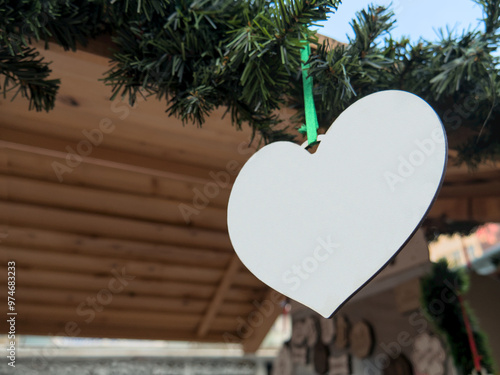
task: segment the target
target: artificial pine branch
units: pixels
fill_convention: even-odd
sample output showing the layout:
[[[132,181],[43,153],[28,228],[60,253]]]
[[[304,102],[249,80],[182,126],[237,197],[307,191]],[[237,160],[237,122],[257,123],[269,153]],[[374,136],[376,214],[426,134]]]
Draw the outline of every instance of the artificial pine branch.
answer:
[[[231,114],[234,124],[239,127],[246,121],[268,141],[291,138],[276,126],[282,121],[272,112],[283,106],[285,96],[290,90],[291,81],[300,67],[300,51],[303,42],[312,38],[313,33],[307,29],[311,22],[325,20],[328,12],[336,9],[339,1],[308,0],[296,0],[271,3],[267,1],[237,2],[231,0],[205,1],[182,1],[162,8],[163,15],[152,10],[147,13],[135,13],[134,1],[130,0],[119,13],[113,8],[112,21],[123,25],[113,38],[119,49],[114,56],[116,62],[106,78],[106,83],[113,87],[114,96],[127,96],[133,103],[142,90],[159,98],[169,98],[167,112],[180,118],[201,125],[208,114],[216,107],[225,106]]]
[[[390,30],[394,23],[392,14],[385,8],[373,6],[359,13],[352,24],[354,35],[346,46],[331,47],[326,44],[318,49],[311,61],[310,73],[316,82],[315,95],[321,126],[328,127],[343,110],[354,101],[370,93],[387,89],[400,89],[412,92],[429,102],[440,116],[447,131],[451,147],[459,151],[459,160],[473,167],[481,162],[496,161],[500,158],[500,116],[498,103],[500,98],[499,59],[491,53],[497,49],[500,0],[480,0],[480,4],[485,8],[484,31],[467,31],[458,36],[450,32],[441,34],[441,38],[436,42],[420,41],[415,45],[405,38],[397,42],[390,37]]]
[[[49,79],[51,71],[48,63],[44,61],[30,44],[35,41],[54,41],[67,49],[76,49],[76,43],[86,44],[88,38],[104,30],[101,19],[103,7],[98,1],[84,1],[72,2],[68,0],[0,0],[0,72],[4,77],[3,83],[0,88],[5,96],[8,91],[14,91],[13,99],[19,94],[29,100],[29,109],[44,110],[49,111],[54,107],[55,99],[59,86],[59,79]]]
[[[3,84],[0,82],[0,89],[5,99],[7,92],[11,91],[15,93],[12,96],[13,100],[19,94],[23,97],[29,99],[29,109],[35,109],[38,111],[53,109],[56,95],[60,82],[58,79],[48,79],[51,71],[49,67],[49,63],[45,62],[33,48],[21,47],[21,53],[14,56],[5,49],[0,50],[0,75],[4,76]]]
[[[2,73],[13,87],[20,87],[21,94],[30,97],[33,108],[49,110],[53,104],[56,81],[48,82],[48,67],[31,56],[30,86],[22,85],[14,71],[30,60],[22,56],[31,41],[51,39],[65,48],[73,49],[99,33],[110,32],[116,44],[112,67],[104,81],[113,88],[114,96],[126,96],[133,103],[139,95],[154,96],[167,102],[167,113],[200,125],[213,109],[222,106],[227,108],[237,128],[246,122],[268,142],[289,137],[281,128],[276,109],[290,105],[300,110],[296,122],[301,124],[302,86],[300,75],[300,50],[304,41],[315,43],[315,35],[307,27],[325,18],[337,9],[339,0],[257,0],[249,2],[241,0],[131,0],[117,1],[95,0],[0,0],[0,49],[5,63]],[[500,149],[498,58],[493,54],[499,43],[500,0],[473,0],[484,8],[484,28],[457,34],[444,32],[438,42],[421,41],[413,45],[408,39],[393,40],[389,33],[395,21],[389,9],[372,6],[358,14],[352,24],[354,35],[345,46],[322,45],[311,55],[309,72],[315,81],[314,93],[320,125],[326,128],[351,103],[370,93],[387,89],[401,89],[415,93],[429,102],[441,117],[448,133],[451,147],[460,151],[460,159],[473,166],[481,162],[499,160]]]

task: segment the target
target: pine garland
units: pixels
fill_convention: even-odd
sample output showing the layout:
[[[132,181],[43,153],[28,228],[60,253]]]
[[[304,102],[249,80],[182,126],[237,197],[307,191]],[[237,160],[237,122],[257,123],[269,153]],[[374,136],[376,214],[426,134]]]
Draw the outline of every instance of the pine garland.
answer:
[[[55,99],[60,83],[59,79],[49,79],[51,71],[48,63],[43,60],[35,49],[30,46],[32,41],[53,41],[67,49],[75,50],[78,43],[85,45],[90,37],[95,36],[104,31],[106,27],[102,24],[103,12],[103,6],[91,1],[47,0],[42,1],[20,0],[0,0],[0,74],[4,76],[3,84],[0,84],[0,89],[5,97],[8,91],[15,91],[14,98],[19,94],[29,100],[30,106],[38,111],[44,110],[49,111],[54,107]]]
[[[360,12],[352,24],[355,36],[346,47],[340,46],[335,48],[321,47],[313,58],[310,72],[316,82],[322,82],[317,89],[317,107],[325,111],[321,124],[325,127],[350,104],[357,99],[373,92],[388,89],[399,89],[411,92],[425,99],[436,111],[444,123],[451,146],[459,151],[459,161],[474,167],[481,162],[498,160],[500,155],[500,109],[498,105],[500,96],[500,85],[498,65],[500,61],[493,53],[498,48],[500,19],[499,14],[500,0],[476,1],[484,8],[484,31],[468,31],[459,36],[442,32],[440,40],[436,42],[420,41],[416,44],[411,44],[408,39],[394,40],[390,37],[390,31],[394,24],[393,14],[384,8],[371,6],[367,11]],[[379,37],[385,35],[384,41]]]
[[[473,358],[459,301],[458,296],[464,294],[469,289],[469,278],[463,269],[455,270],[448,269],[447,260],[443,259],[432,265],[431,273],[421,280],[422,306],[429,320],[433,322],[438,330],[445,336],[455,363],[461,374],[467,375],[472,373],[474,366]],[[473,335],[481,361],[482,366],[491,374],[494,370],[494,366],[485,335],[481,332],[473,315],[470,307],[466,304],[466,312],[472,325]]]
[[[110,33],[115,43],[112,67],[103,81],[112,87],[113,97],[125,96],[133,103],[139,95],[153,96],[167,102],[167,113],[200,126],[216,107],[226,107],[237,128],[247,123],[268,142],[293,138],[282,126],[278,109],[284,106],[293,106],[298,109],[297,126],[303,122],[302,84],[300,77],[300,51],[303,41],[317,42],[315,34],[308,27],[325,19],[340,6],[340,0],[281,0],[274,2],[263,0],[125,0],[121,1],[93,0],[0,0],[0,73],[7,77],[0,87],[1,91],[16,90],[30,100],[30,106],[38,110],[51,110],[59,83],[49,77],[50,67],[29,44],[35,40],[54,41],[67,49],[73,49],[99,34]],[[385,89],[401,89],[415,93],[428,101],[442,118],[448,133],[451,147],[459,150],[460,160],[474,166],[481,162],[499,159],[500,149],[498,57],[493,54],[499,43],[500,0],[475,0],[484,10],[483,30],[466,31],[461,35],[443,34],[437,42],[421,41],[412,44],[408,39],[394,40],[389,34],[395,23],[393,12],[383,7],[372,6],[358,13],[352,23],[354,35],[347,45],[320,45],[311,56],[309,73],[315,81],[315,99],[321,126],[326,128],[349,105],[366,94]]]

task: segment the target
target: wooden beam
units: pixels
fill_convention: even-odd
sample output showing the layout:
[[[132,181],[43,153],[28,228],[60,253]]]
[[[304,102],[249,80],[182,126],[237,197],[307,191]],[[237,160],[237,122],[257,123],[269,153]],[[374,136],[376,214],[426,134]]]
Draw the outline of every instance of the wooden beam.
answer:
[[[187,330],[170,329],[166,329],[162,327],[150,328],[138,328],[133,325],[119,326],[113,326],[98,324],[87,324],[77,327],[80,331],[74,331],[74,326],[68,325],[67,321],[59,322],[50,321],[42,322],[36,322],[28,321],[16,326],[16,333],[23,335],[35,335],[50,336],[102,338],[134,339],[153,340],[167,340],[186,341],[209,342],[222,342],[221,335],[217,333],[209,334],[202,338],[197,338],[195,333]],[[47,352],[52,353],[49,349]]]
[[[238,151],[242,146],[235,142],[223,147],[214,142],[209,152],[203,148],[211,142],[205,141],[205,146],[197,145],[190,145],[183,149],[172,143],[176,139],[165,129],[156,131],[156,145],[141,140],[139,135],[126,138],[119,137],[115,130],[112,134],[103,134],[101,143],[91,148],[88,157],[134,165],[138,167],[152,168],[168,172],[188,175],[195,177],[204,178],[210,170],[224,170],[228,161],[234,160],[241,164],[252,154],[251,150],[242,154]],[[53,117],[34,121],[28,116],[34,116],[28,110],[21,113],[15,112],[9,114],[2,112],[0,135],[2,140],[67,153],[67,147],[77,150],[78,144],[82,141],[89,141],[82,132],[80,128],[68,128],[68,122],[59,124],[53,121]],[[96,123],[93,127],[87,126],[81,129],[91,132],[99,126],[100,118],[88,119],[86,123]],[[144,127],[138,125],[134,126],[144,134]],[[215,152],[219,146],[221,151]],[[120,129],[124,128],[121,123]]]
[[[481,183],[489,181],[500,181],[500,170],[491,168],[483,168],[483,169],[472,171],[460,173],[461,172],[451,173],[446,173],[444,183],[473,183],[477,182]]]
[[[223,118],[224,109],[213,112],[201,129],[190,124],[183,126],[182,121],[164,113],[168,103],[150,97],[145,102],[141,96],[134,107],[129,107],[128,98],[110,101],[111,89],[99,80],[108,69],[108,67],[80,60],[77,54],[56,54],[49,51],[43,51],[48,60],[52,60],[51,68],[55,74],[64,75],[55,108],[48,113],[28,111],[26,101],[14,100],[2,109],[3,125],[16,126],[21,130],[27,130],[25,126],[42,125],[36,130],[41,134],[59,136],[59,130],[66,131],[70,129],[76,134],[83,129],[97,128],[102,119],[108,119],[117,125],[105,141],[109,143],[111,139],[121,140],[119,144],[127,142],[129,146],[138,147],[143,144],[142,150],[147,151],[147,145],[167,147],[170,157],[184,162],[205,163],[199,156],[205,155],[207,160],[215,160],[234,154],[234,158],[239,158],[236,148],[242,139],[250,139],[250,129],[243,132],[237,132],[231,121],[230,115]],[[219,130],[227,128],[227,135]],[[10,100],[12,95],[7,95],[6,100]],[[214,135],[215,128],[217,124],[217,130]]]
[[[428,217],[433,218],[438,218],[444,216],[449,219],[454,220],[475,220],[481,222],[500,222],[500,197],[475,198],[443,198],[436,201],[432,207]]]
[[[243,341],[243,349],[245,353],[253,353],[258,350],[262,342],[278,317],[282,314],[283,308],[280,303],[285,299],[281,294],[273,290],[269,290],[263,300],[256,303],[263,308],[259,309],[257,307],[254,311],[257,315],[262,317],[262,323],[259,325],[250,327],[253,331],[250,337]],[[249,326],[250,322],[248,322]]]
[[[110,87],[102,84],[99,80],[109,68],[109,59],[87,53],[65,51],[59,46],[52,43],[47,51],[42,44],[39,53],[52,63],[50,68],[60,76],[64,76],[61,87],[60,94],[57,98],[56,110],[63,106],[69,109],[82,108],[85,112],[97,114],[101,118],[109,115],[111,103],[109,100],[111,95]],[[151,127],[172,133],[201,139],[205,138],[210,141],[218,141],[231,142],[249,139],[250,129],[236,132],[229,116],[223,116],[227,110],[223,108],[215,109],[201,128],[188,123],[184,127],[181,121],[174,117],[165,116],[166,103],[152,98],[142,102],[142,98],[138,97],[139,108],[135,107],[126,120],[132,120],[141,128]],[[112,116],[123,115],[123,111],[118,111],[113,107]],[[69,95],[77,98],[76,103],[67,99]],[[78,101],[80,96],[84,96],[84,102]],[[83,91],[88,95],[82,95]]]
[[[149,279],[204,283],[212,285],[223,281],[227,272],[212,268],[205,268],[202,262],[196,266],[173,265],[162,263],[133,260],[123,258],[115,258],[86,256],[75,254],[63,254],[45,250],[8,247],[4,244],[0,244],[0,261],[5,264],[14,255],[16,260],[25,267],[49,270],[72,271],[87,274],[105,274],[113,270],[119,271],[125,268],[130,274]],[[240,273],[239,286],[252,287],[263,287],[262,283],[247,273]]]
[[[476,168],[472,168],[463,163],[459,165],[454,165],[453,163],[449,163],[446,170],[445,178],[454,178],[458,177],[467,178],[472,178],[476,175],[484,173],[500,173],[500,163],[487,162],[485,163],[479,164]]]
[[[235,276],[232,283],[233,286],[251,286],[256,287],[265,288],[265,284],[256,277],[247,269],[243,265],[240,269],[240,270]]]
[[[184,215],[179,207],[181,202],[162,198],[131,194],[84,187],[80,187],[57,183],[53,183],[12,176],[0,175],[0,199],[11,200],[45,206],[111,215],[178,225],[189,225],[202,228],[223,231],[227,230],[226,210],[219,208],[207,207],[197,210],[197,214]]]
[[[102,146],[95,146],[87,156],[81,156],[78,165],[70,168],[75,169],[83,162],[108,166],[120,169],[125,169],[134,170],[149,174],[155,174],[180,181],[203,184],[209,181],[206,168],[197,167],[191,166],[177,162],[172,162],[133,154],[129,152],[108,149]],[[68,154],[77,155],[77,143],[55,138],[13,131],[4,128],[0,128],[0,148],[16,149],[61,159],[62,164],[67,165],[66,158]],[[76,163],[74,156],[70,165]],[[64,176],[72,172],[67,172]]]
[[[447,198],[462,198],[477,197],[496,196],[500,196],[500,181],[484,181],[486,182],[468,183],[461,183],[449,184],[445,183],[442,188],[440,193],[438,199]]]
[[[198,266],[201,262],[204,266],[222,270],[229,261],[233,253],[230,250],[226,251],[153,244],[142,242],[118,239],[90,236],[31,228],[19,227],[10,225],[8,229],[9,234],[1,243],[6,246],[25,247],[33,247],[41,250],[45,249],[65,254],[92,255],[98,263],[101,257],[112,257],[112,258],[185,265]]]
[[[191,266],[171,265],[145,261],[129,260],[122,258],[95,257],[72,254],[64,254],[49,251],[10,247],[0,244],[0,262],[5,265],[9,258],[15,257],[16,261],[24,267],[30,267],[40,269],[49,270],[72,271],[85,274],[105,274],[113,270],[119,271],[124,268],[131,274],[136,276],[150,279],[161,280],[181,281],[214,285],[223,277],[223,272],[217,269]]]
[[[227,233],[218,231],[211,231],[204,229],[191,228],[187,226],[177,226],[155,223],[73,211],[57,209],[0,201],[0,222],[21,226],[32,227],[51,230],[89,235],[102,236],[133,240],[141,240],[147,242],[160,243],[184,246],[200,246],[217,249],[232,249]]]
[[[84,291],[93,294],[97,294],[100,290],[109,288],[111,281],[118,278],[116,274],[111,271],[106,274],[92,275],[80,274],[72,272],[66,272],[51,270],[28,269],[24,268],[19,264],[16,270],[17,279],[15,284],[21,287],[25,286],[32,287],[49,288],[62,290],[79,291]],[[209,300],[214,294],[216,287],[212,285],[194,283],[167,281],[163,281],[144,279],[131,274],[126,270],[120,270],[119,274],[133,277],[123,289],[122,293],[131,295],[152,296],[168,297]],[[258,298],[261,294],[262,289],[254,288],[233,287],[227,292],[226,301],[239,302],[247,302]],[[10,257],[16,260],[15,253]],[[7,271],[4,266],[0,271]]]
[[[98,160],[86,158],[78,166],[71,171],[62,175],[65,184],[78,185],[131,193],[164,197],[168,199],[178,200],[193,205],[196,190],[203,192],[206,185],[207,180],[193,180],[151,169],[134,167],[129,165],[117,163],[104,163]],[[65,154],[60,152],[47,153],[48,150],[0,141],[0,172],[13,175],[33,178],[60,183],[59,179],[54,170],[54,163],[60,163],[66,165]],[[226,207],[229,195],[229,189],[220,189],[219,194],[209,199],[207,203],[208,207]]]
[[[236,275],[241,263],[238,257],[234,255],[230,262],[228,267],[215,292],[213,296],[209,306],[203,318],[198,327],[197,332],[197,336],[202,337],[207,334],[222,304],[224,299],[228,292],[235,276]]]
[[[96,304],[95,307],[91,307],[85,301],[81,301],[84,305],[74,307],[64,306],[30,304],[17,300],[16,307],[18,324],[21,325],[25,322],[61,322],[73,321],[80,325],[92,324],[110,326],[132,326],[135,328],[157,328],[193,331],[201,318],[201,315],[158,312],[134,311],[123,310],[114,309],[112,299],[108,305],[102,305]],[[234,318],[230,317],[217,317],[212,323],[218,331],[229,330],[233,330],[235,323]]]
[[[192,298],[176,298],[147,296],[128,294],[114,294],[112,302],[113,308],[118,309],[123,309],[129,311],[151,311],[173,313],[188,313],[202,315],[207,309],[209,304],[208,300]],[[70,306],[77,307],[81,302],[86,300],[89,296],[89,292],[43,288],[36,286],[21,286],[16,291],[16,298],[30,304],[45,304],[57,306]],[[225,316],[237,316],[247,314],[250,312],[253,306],[247,303],[227,302],[223,304]],[[6,296],[7,291],[6,287],[1,289]]]

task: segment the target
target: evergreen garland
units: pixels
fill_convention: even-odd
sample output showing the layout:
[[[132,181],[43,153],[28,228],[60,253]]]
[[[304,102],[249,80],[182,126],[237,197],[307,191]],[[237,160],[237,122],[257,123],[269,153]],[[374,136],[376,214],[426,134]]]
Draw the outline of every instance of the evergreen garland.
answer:
[[[446,338],[449,347],[456,366],[462,375],[470,375],[474,369],[473,358],[458,296],[464,294],[469,287],[468,277],[463,269],[455,270],[449,269],[446,260],[442,259],[436,263],[432,263],[432,272],[421,280],[422,307],[429,319]],[[469,306],[465,304],[466,312],[471,323],[474,338],[481,361],[481,366],[491,374],[494,370],[494,364],[488,346],[486,338],[479,328]]]
[[[222,106],[227,109],[237,127],[247,123],[268,142],[293,138],[282,127],[278,109],[284,106],[293,106],[299,110],[295,120],[298,126],[303,120],[302,85],[300,77],[300,50],[304,41],[318,44],[314,33],[308,28],[333,13],[340,4],[340,0],[281,0],[274,2],[263,0],[246,1],[242,0],[0,0],[0,73],[6,77],[0,87],[1,91],[16,90],[30,100],[30,105],[37,110],[51,110],[59,82],[49,78],[50,67],[29,44],[35,40],[54,41],[67,49],[73,49],[99,34],[110,33],[115,43],[112,66],[104,80],[112,89],[114,96],[125,96],[133,103],[139,95],[152,95],[167,102],[167,114],[201,125],[214,108]],[[442,118],[448,133],[451,147],[459,150],[460,160],[474,166],[481,162],[498,159],[500,150],[498,57],[493,57],[499,41],[500,13],[500,0],[475,0],[484,10],[483,29],[464,32],[460,35],[445,32],[437,42],[421,41],[412,44],[408,39],[394,40],[389,34],[395,22],[393,12],[383,7],[372,6],[358,13],[352,23],[354,35],[347,45],[319,45],[310,58],[310,73],[315,83],[315,99],[321,126],[325,128],[352,102],[373,92],[386,89],[401,89],[415,93],[429,102]]]
[[[76,50],[77,43],[85,45],[89,37],[95,36],[104,31],[104,26],[101,22],[103,15],[103,6],[91,1],[47,0],[42,1],[20,0],[0,0],[0,74],[4,76],[3,83],[0,82],[0,88],[5,98],[7,91],[15,91],[14,98],[19,94],[29,100],[30,107],[39,111],[44,110],[48,111],[53,108],[60,81],[56,79],[49,79],[51,71],[49,64],[42,59],[34,48],[30,46],[31,42],[41,40],[47,42],[51,39],[66,49]]]

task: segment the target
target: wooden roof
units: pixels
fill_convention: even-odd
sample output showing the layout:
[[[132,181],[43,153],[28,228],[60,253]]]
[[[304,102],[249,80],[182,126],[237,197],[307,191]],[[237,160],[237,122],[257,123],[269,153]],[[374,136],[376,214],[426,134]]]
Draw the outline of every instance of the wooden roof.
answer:
[[[184,126],[177,120],[165,114],[166,103],[150,99],[131,108],[124,102],[109,102],[110,88],[98,81],[109,67],[107,58],[95,53],[66,52],[54,46],[42,53],[52,62],[53,77],[61,78],[62,84],[55,109],[49,113],[29,112],[27,102],[21,98],[0,100],[0,223],[3,227],[0,257],[4,268],[10,258],[16,260],[16,292],[17,326],[18,334],[65,335],[221,342],[240,340],[247,352],[256,350],[280,311],[279,303],[268,313],[257,313],[259,304],[266,300],[275,299],[270,290],[244,268],[232,249],[226,230],[226,206],[231,184],[216,189],[213,176],[225,172],[225,176],[242,166],[254,150],[249,144],[250,130],[236,131],[228,117],[221,118],[223,110],[217,110],[201,129],[191,125]],[[443,190],[430,215],[434,217],[445,215],[450,218],[500,221],[500,170],[486,165],[472,175],[465,167],[450,167]],[[84,148],[85,132],[95,132],[100,127],[109,131],[88,151]],[[133,276],[133,280],[125,280],[120,291],[116,284],[117,273]],[[179,206],[197,211],[186,220]],[[80,160],[68,157],[74,151],[89,154]]]

